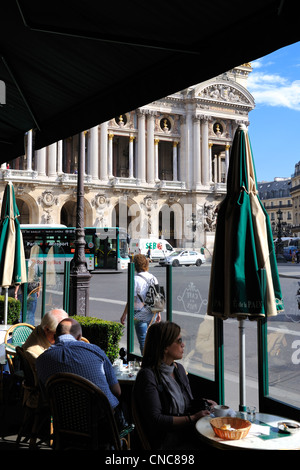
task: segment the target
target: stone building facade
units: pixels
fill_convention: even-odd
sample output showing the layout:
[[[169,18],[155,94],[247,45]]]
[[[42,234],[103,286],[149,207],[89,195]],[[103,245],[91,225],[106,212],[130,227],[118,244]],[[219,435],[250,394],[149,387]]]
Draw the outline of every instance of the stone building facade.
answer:
[[[213,243],[215,220],[215,209],[226,192],[226,179],[231,146],[235,131],[240,123],[249,125],[249,113],[255,106],[254,99],[247,89],[247,78],[252,69],[250,64],[245,64],[219,76],[168,96],[100,124],[82,133],[83,145],[81,151],[85,152],[85,174],[84,179],[85,197],[85,226],[112,226],[117,225],[126,227],[131,238],[157,236],[168,239],[175,247],[189,246],[193,241],[197,248],[204,245],[209,249]],[[79,135],[55,143],[35,152],[31,132],[27,132],[26,155],[1,166],[0,173],[0,188],[2,195],[7,180],[13,181],[22,223],[41,224],[61,223],[75,227],[76,217],[77,168]]]
[[[291,177],[291,184],[290,191],[291,197],[293,201],[293,229],[292,227],[293,236],[298,237],[300,236],[300,162],[295,163],[295,170]]]
[[[273,181],[267,182],[261,182],[257,184],[260,198],[269,216],[270,221],[274,238],[277,238],[278,226],[278,211],[280,211],[282,236],[293,236],[294,215],[293,212],[293,198],[291,194],[291,178],[286,178],[276,177]]]

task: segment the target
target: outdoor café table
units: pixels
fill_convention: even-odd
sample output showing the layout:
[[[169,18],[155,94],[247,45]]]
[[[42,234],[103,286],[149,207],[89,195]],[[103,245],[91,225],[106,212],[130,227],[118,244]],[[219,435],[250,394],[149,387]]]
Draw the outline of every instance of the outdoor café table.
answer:
[[[132,422],[132,413],[131,408],[132,394],[133,386],[136,380],[137,372],[132,373],[134,374],[129,374],[125,366],[121,371],[115,369],[115,373],[122,390],[121,394],[122,408],[126,418],[130,422]]]
[[[120,384],[124,384],[133,385],[136,379],[136,373],[130,374],[127,371],[123,370],[121,371],[115,371],[116,375],[117,378]]]
[[[278,416],[261,413],[256,413],[255,421],[252,424],[249,432],[245,438],[237,440],[228,440],[222,439],[216,436],[210,424],[211,416],[206,416],[198,420],[196,424],[196,428],[203,440],[216,448],[224,450],[293,450],[300,449],[300,431],[289,434],[280,432],[278,428],[278,422],[292,422],[298,424],[296,421]]]

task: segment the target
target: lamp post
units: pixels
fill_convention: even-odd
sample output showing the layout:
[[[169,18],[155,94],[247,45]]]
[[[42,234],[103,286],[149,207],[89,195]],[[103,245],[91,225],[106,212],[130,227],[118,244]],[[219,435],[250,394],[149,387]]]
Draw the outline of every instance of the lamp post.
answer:
[[[277,235],[276,252],[276,256],[277,262],[284,262],[286,261],[283,255],[282,238],[281,240],[282,234],[282,212],[280,209],[276,212],[278,221],[277,224]]]
[[[84,217],[84,174],[85,152],[85,139],[84,134],[82,131],[79,135],[78,177],[77,184],[77,198],[76,221],[76,227],[75,250],[74,257],[71,263],[70,274],[70,314],[87,316],[89,311],[89,286],[91,275],[87,268],[87,265],[85,257],[85,240]]]

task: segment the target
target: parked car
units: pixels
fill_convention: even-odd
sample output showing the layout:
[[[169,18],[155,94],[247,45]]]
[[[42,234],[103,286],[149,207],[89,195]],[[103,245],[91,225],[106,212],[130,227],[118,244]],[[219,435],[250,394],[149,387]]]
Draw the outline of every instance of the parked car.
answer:
[[[178,266],[182,265],[187,266],[192,265],[201,266],[202,263],[205,263],[205,256],[202,254],[193,250],[181,250],[179,251],[175,251],[169,255],[165,258],[161,258],[159,262],[160,265],[163,266],[167,265]]]

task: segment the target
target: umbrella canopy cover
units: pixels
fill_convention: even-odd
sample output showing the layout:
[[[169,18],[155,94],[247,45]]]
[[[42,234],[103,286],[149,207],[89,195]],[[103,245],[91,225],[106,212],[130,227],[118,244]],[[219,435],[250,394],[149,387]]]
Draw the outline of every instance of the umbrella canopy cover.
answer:
[[[260,316],[276,316],[278,310],[283,310],[283,304],[273,240],[269,218],[258,196],[256,178],[251,146],[246,126],[240,125],[236,132],[231,151],[227,182],[227,195],[219,207],[218,213],[211,273],[208,304],[208,314],[219,316],[223,318],[234,317],[253,319]]]
[[[19,221],[18,222],[19,212],[16,202],[13,184],[9,182],[6,187],[4,193],[1,212],[0,241],[0,285],[3,287],[8,287],[12,285],[17,285],[28,281],[27,280],[25,258],[23,239]]]

